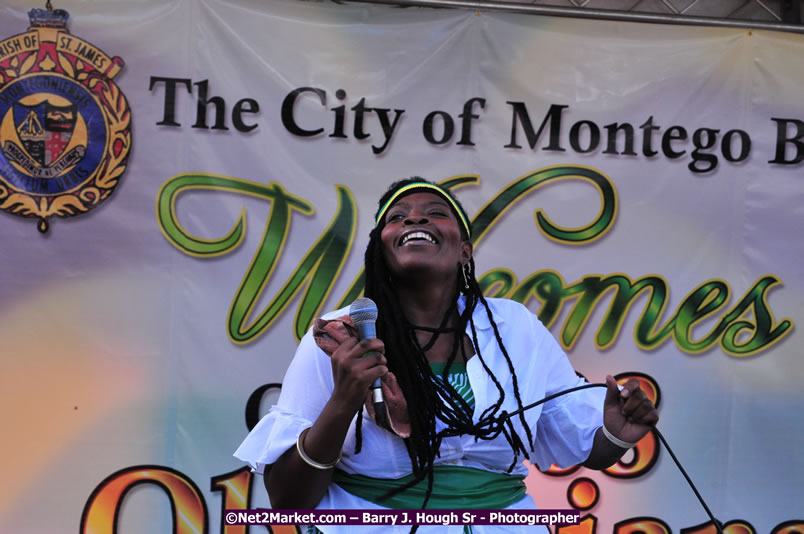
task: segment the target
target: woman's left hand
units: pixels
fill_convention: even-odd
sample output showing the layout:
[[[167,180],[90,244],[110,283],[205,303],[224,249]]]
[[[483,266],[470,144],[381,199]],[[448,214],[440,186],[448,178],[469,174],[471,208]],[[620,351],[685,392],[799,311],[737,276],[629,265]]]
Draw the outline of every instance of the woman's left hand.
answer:
[[[638,381],[632,378],[620,390],[614,378],[609,375],[606,379],[607,391],[604,406],[604,423],[606,428],[611,434],[625,442],[636,443],[649,432],[651,427],[657,423],[659,418],[657,409],[641,388]]]

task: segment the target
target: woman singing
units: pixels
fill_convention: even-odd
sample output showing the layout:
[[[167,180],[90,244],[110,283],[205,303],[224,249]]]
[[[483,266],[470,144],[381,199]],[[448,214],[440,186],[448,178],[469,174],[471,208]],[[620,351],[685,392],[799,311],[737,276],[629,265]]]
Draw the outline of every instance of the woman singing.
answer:
[[[633,379],[620,390],[612,377],[607,377],[607,388],[586,389],[564,395],[504,420],[503,416],[559,391],[584,384],[551,334],[525,306],[507,299],[484,298],[475,278],[470,222],[459,202],[446,190],[419,177],[394,183],[381,198],[365,256],[365,295],[378,304],[377,338],[358,341],[344,309],[324,316],[302,340],[285,376],[279,400],[234,453],[264,475],[265,485],[274,508],[365,509],[533,509],[533,501],[525,492],[525,457],[545,471],[553,464],[563,467],[579,464],[598,470],[612,465],[658,421],[658,412]],[[383,380],[390,423],[380,426],[364,404],[371,384],[380,376]],[[421,526],[421,530],[485,533],[548,532],[546,526]],[[318,525],[322,532],[387,532],[396,527],[407,533],[410,527]]]

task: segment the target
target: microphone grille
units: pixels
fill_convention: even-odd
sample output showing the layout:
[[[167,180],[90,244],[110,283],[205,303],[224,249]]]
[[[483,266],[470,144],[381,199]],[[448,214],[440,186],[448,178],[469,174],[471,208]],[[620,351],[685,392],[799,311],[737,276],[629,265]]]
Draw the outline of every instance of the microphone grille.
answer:
[[[355,300],[350,306],[349,311],[349,315],[353,323],[357,325],[368,322],[375,323],[378,316],[378,310],[376,304],[372,299],[363,297]]]

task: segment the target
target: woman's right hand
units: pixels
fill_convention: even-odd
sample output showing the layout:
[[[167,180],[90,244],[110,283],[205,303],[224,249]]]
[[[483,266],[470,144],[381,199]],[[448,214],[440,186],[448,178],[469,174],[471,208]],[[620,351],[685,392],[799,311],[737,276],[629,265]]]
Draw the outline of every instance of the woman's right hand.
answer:
[[[352,415],[360,409],[374,381],[388,372],[387,362],[384,356],[384,344],[379,338],[365,339],[359,341],[355,338],[349,338],[340,344],[331,356],[331,363],[334,386],[331,401],[336,403]]]
[[[382,340],[376,339],[366,339],[359,341],[354,337],[343,341],[331,356],[331,363],[334,386],[333,392],[321,413],[307,432],[301,436],[301,446],[309,457],[318,463],[327,464],[338,458],[351,422],[363,403],[373,382],[388,372]],[[333,469],[317,469],[306,463],[297,452],[297,446],[292,446],[266,472],[264,483],[274,508],[314,508],[322,499],[332,478]]]

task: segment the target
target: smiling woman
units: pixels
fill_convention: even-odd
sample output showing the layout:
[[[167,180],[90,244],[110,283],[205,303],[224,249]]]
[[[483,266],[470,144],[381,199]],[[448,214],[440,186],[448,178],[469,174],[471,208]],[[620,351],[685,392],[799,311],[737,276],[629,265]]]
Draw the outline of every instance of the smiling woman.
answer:
[[[521,509],[534,507],[525,492],[523,457],[545,470],[553,464],[566,467],[580,463],[598,469],[610,466],[647,433],[659,416],[635,379],[619,390],[613,378],[607,377],[608,391],[587,389],[521,412],[504,427],[488,421],[557,392],[583,384],[552,336],[527,308],[511,300],[484,298],[475,277],[470,223],[461,205],[444,188],[417,177],[394,183],[381,199],[365,256],[365,295],[377,303],[377,339],[358,339],[344,309],[326,315],[305,335],[287,372],[278,404],[264,417],[234,454],[262,473],[273,506],[281,508],[358,509]],[[388,417],[375,417],[368,390],[377,377],[382,377]],[[467,525],[464,531],[482,533],[533,531],[547,533],[545,526]],[[319,525],[322,532],[339,532],[352,527]],[[363,532],[378,532],[387,527],[365,525]],[[423,525],[425,532],[443,527]]]
[[[380,238],[382,242],[383,254],[392,275],[401,285],[442,284],[454,289],[459,271],[472,257],[472,246],[468,239],[468,231],[463,229],[446,200],[434,192],[421,192],[411,193],[396,202],[385,214]]]

